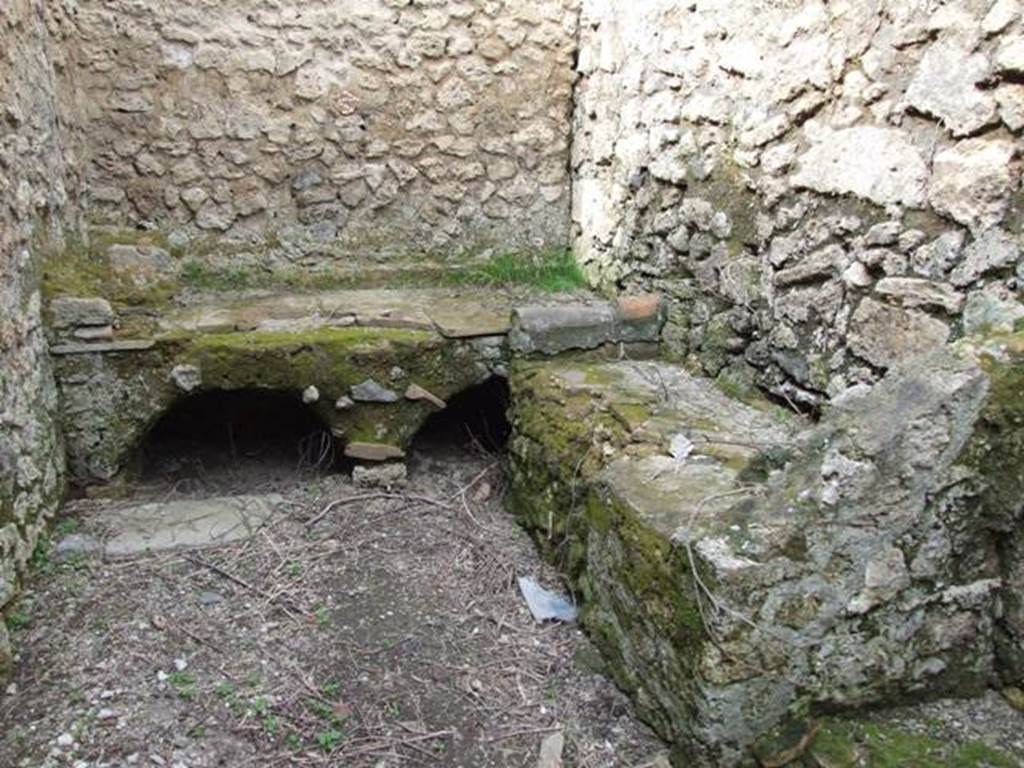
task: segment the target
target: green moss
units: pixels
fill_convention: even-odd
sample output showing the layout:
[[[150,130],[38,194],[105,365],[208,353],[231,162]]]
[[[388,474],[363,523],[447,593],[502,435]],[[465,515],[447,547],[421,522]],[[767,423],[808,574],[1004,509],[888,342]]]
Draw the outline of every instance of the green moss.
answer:
[[[1020,506],[1024,493],[1024,474],[1020,471],[1024,463],[1024,334],[1018,333],[991,340],[1003,350],[998,356],[982,357],[982,364],[989,376],[990,386],[989,395],[973,435],[960,459],[981,477],[980,495],[982,511],[989,527],[997,531],[1016,532],[1020,524]],[[1024,651],[1021,647],[1020,638],[1004,626],[997,634],[997,649],[1004,684],[1017,685],[1024,683]],[[1003,589],[1001,595],[1009,625],[1018,624],[1024,617],[1024,597],[1015,589]],[[1010,565],[1024,556],[1017,534],[998,537],[997,543],[1002,561]]]
[[[516,364],[512,376],[514,433],[510,506],[546,555],[569,579],[582,601],[581,621],[606,660],[609,672],[624,689],[635,695],[639,712],[661,735],[679,745],[693,744],[691,732],[697,695],[695,667],[706,637],[683,553],[672,547],[668,539],[652,529],[598,482],[605,458],[602,451],[593,449],[599,429],[602,442],[627,443],[629,425],[597,404],[590,393],[564,390],[543,364]],[[650,681],[657,679],[658,687],[675,692],[671,697],[651,696]]]
[[[824,723],[809,751],[812,762],[804,761],[803,765],[861,765],[877,768],[1019,768],[1021,762],[980,742],[957,744],[878,724],[832,719]]]
[[[174,278],[165,278],[143,285],[135,284],[129,276],[118,272],[112,268],[107,250],[111,245],[120,243],[164,247],[163,238],[151,233],[104,232],[94,236],[88,241],[75,239],[47,251],[42,260],[42,288],[44,297],[51,299],[58,296],[104,297],[116,305],[158,307],[166,306],[181,287]]]

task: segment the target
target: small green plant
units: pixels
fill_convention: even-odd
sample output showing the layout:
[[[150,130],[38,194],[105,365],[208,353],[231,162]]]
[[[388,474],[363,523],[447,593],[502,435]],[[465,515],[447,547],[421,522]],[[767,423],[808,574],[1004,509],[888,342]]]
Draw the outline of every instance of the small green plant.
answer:
[[[44,535],[37,542],[36,546],[31,555],[29,561],[29,567],[34,571],[41,573],[48,573],[53,570],[54,564],[51,558],[52,547],[52,543],[48,537]]]
[[[496,255],[482,265],[454,273],[450,279],[453,283],[463,285],[506,286],[521,285],[547,292],[569,292],[587,287],[587,280],[569,249],[557,249],[534,253],[508,253]]]
[[[273,715],[267,715],[263,720],[264,729],[268,736],[272,739],[276,738],[280,729],[280,723],[278,718]]]
[[[32,615],[25,610],[12,610],[6,616],[6,623],[8,628],[13,631],[21,630],[30,626],[32,622]]]
[[[270,705],[268,701],[265,697],[259,696],[252,700],[252,710],[255,715],[259,717],[264,717],[270,712]]]
[[[303,747],[303,742],[301,737],[296,732],[289,732],[285,738],[285,744],[291,751],[300,751]]]
[[[319,606],[315,608],[313,613],[317,626],[324,627],[330,624],[330,614],[325,606]]]
[[[332,727],[318,733],[316,737],[316,741],[318,745],[324,753],[329,754],[335,751],[344,741],[345,737],[344,732]]]
[[[322,685],[321,692],[324,697],[332,699],[337,697],[341,689],[341,684],[335,680]]]
[[[286,568],[287,574],[292,577],[298,577],[302,572],[302,565],[296,562],[290,562]]]
[[[384,704],[384,712],[386,716],[393,719],[401,716],[401,707],[399,703],[392,701],[390,701]]]
[[[312,714],[324,720],[336,724],[337,720],[329,705],[319,700],[311,698],[307,700],[307,707]]]
[[[53,528],[55,538],[62,538],[75,533],[79,530],[79,525],[78,521],[72,518],[66,518],[59,521]]]
[[[168,677],[168,681],[182,700],[191,700],[195,697],[196,691],[196,680],[193,675],[182,671],[178,671],[171,673]]]
[[[236,687],[230,682],[225,681],[217,685],[214,690],[217,696],[223,699],[228,699],[236,696]]]
[[[230,269],[210,267],[197,260],[190,260],[184,264],[181,273],[182,282],[187,286],[200,290],[220,291],[225,290],[241,290],[255,286],[256,281],[253,273],[241,268],[234,268]]]
[[[86,696],[83,690],[76,688],[66,692],[68,702],[72,704],[84,704],[86,701]]]

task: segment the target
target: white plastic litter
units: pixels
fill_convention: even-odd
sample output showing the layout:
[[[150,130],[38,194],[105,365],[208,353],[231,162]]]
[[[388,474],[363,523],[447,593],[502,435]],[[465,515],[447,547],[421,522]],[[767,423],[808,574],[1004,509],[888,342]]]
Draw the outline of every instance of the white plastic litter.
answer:
[[[518,584],[522,595],[528,607],[536,621],[540,622],[551,620],[566,622],[574,622],[577,617],[577,609],[567,597],[542,588],[535,580],[529,577],[518,577]]]
[[[680,433],[675,435],[671,440],[669,450],[670,454],[675,461],[681,464],[690,456],[694,448],[694,444],[684,435]]]

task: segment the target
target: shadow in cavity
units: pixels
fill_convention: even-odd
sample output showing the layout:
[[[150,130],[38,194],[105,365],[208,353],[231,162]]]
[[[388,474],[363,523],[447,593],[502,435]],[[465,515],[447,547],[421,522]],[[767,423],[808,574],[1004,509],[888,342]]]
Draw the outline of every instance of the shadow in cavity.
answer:
[[[510,395],[507,379],[495,376],[475,386],[468,388],[449,400],[446,408],[432,414],[416,434],[412,447],[413,459],[448,458],[467,451],[476,453],[499,454],[504,453],[511,431],[508,415]]]
[[[141,444],[135,462],[142,482],[171,482],[183,486],[181,490],[210,490],[237,492],[269,490],[312,474],[342,469],[339,448],[329,429],[313,411],[303,404],[298,395],[270,390],[247,389],[243,390],[206,392],[181,400],[156,423]]]

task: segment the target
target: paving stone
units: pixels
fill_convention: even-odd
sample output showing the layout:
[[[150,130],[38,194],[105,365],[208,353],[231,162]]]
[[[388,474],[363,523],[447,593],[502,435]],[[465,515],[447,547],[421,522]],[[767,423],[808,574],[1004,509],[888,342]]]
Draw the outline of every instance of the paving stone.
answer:
[[[104,554],[109,558],[123,558],[151,552],[217,546],[247,538],[272,519],[277,505],[283,500],[279,495],[245,496],[153,503],[108,510],[102,513],[102,525],[111,531],[104,541]]]

